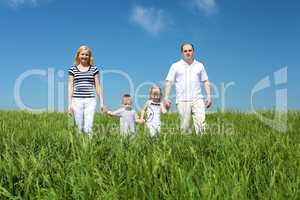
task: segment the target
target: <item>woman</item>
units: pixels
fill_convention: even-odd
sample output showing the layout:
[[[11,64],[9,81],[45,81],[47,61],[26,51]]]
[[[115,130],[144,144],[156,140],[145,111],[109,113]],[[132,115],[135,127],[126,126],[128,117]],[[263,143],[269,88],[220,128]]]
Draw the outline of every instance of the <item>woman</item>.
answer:
[[[92,52],[90,48],[86,46],[82,46],[77,50],[73,66],[69,69],[68,88],[68,114],[74,114],[76,124],[79,130],[89,135],[91,134],[93,125],[94,117],[96,109],[96,105],[95,90],[100,102],[100,108],[104,109],[104,102],[102,90],[99,81],[99,72],[98,68],[94,64],[94,60],[92,56]]]

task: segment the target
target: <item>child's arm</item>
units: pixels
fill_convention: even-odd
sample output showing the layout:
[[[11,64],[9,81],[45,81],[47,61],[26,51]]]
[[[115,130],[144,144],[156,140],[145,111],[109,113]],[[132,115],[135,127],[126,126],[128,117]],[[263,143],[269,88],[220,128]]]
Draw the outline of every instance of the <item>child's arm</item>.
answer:
[[[144,123],[144,120],[139,118],[138,114],[136,112],[135,114],[135,121],[136,123],[140,123],[140,124]]]
[[[115,112],[109,111],[105,112],[105,113],[111,116],[117,116],[113,113]]]
[[[120,117],[121,115],[121,113],[123,109],[121,107],[120,109],[113,111],[108,111],[105,113],[111,116],[113,116]]]
[[[149,100],[147,101],[146,102],[142,111],[141,110],[141,115],[140,120],[145,121],[144,118],[145,112],[147,111],[149,104]]]

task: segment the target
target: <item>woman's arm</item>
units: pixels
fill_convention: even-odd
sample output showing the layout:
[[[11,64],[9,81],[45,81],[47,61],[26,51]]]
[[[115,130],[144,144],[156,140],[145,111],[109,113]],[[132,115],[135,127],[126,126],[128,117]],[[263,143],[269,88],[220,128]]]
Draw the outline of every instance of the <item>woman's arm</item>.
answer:
[[[70,75],[69,74],[68,83],[68,113],[71,113],[69,114],[73,113],[72,103],[73,89],[74,80],[74,76]]]
[[[104,105],[104,103],[103,92],[100,84],[99,73],[95,75],[95,87],[97,95],[99,99],[100,105],[100,110],[105,111],[106,109]]]

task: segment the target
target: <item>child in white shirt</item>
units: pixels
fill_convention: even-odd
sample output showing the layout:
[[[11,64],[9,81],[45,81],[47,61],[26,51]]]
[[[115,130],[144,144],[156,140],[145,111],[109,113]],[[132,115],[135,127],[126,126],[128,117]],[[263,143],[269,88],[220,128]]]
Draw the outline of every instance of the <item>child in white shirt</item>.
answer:
[[[112,116],[116,116],[120,118],[120,134],[126,136],[131,135],[135,133],[135,123],[142,123],[141,120],[138,119],[138,116],[135,110],[133,109],[132,108],[132,104],[131,97],[129,94],[125,94],[124,96],[123,94],[122,102],[123,106],[120,108],[114,111],[106,111],[106,113]]]
[[[165,104],[162,100],[162,94],[161,89],[157,86],[152,86],[150,89],[149,96],[149,100],[147,100],[141,113],[141,117],[140,122],[146,121],[146,126],[149,131],[150,135],[153,136],[160,133],[161,127],[161,113],[166,113],[167,111],[165,105]],[[144,121],[144,116],[145,112],[147,117]]]

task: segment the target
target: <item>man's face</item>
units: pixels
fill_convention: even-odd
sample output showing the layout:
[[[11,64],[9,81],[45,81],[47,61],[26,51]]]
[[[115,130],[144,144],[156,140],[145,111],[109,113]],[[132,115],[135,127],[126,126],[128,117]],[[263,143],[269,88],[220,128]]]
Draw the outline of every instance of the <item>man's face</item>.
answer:
[[[183,46],[182,52],[182,56],[184,60],[192,60],[193,58],[193,52],[194,54],[193,47],[189,44],[187,44]]]

